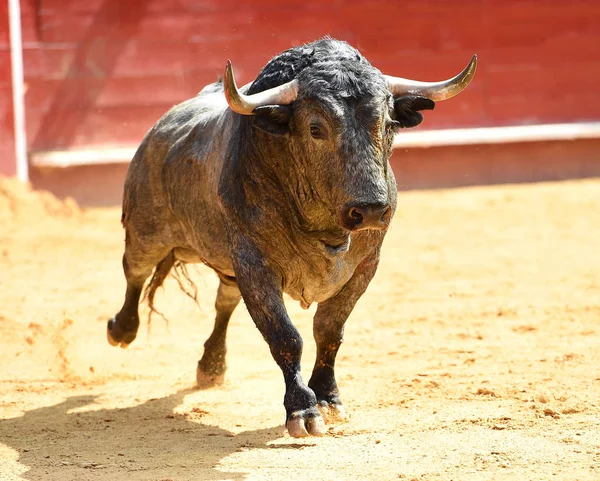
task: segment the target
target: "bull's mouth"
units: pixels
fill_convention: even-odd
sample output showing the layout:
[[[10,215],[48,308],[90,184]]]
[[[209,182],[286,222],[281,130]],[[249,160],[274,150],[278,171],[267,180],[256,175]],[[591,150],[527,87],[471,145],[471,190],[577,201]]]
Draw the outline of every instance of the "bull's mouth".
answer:
[[[337,240],[329,239],[321,239],[321,243],[322,243],[327,253],[332,255],[336,255],[344,253],[348,251],[350,246],[351,240],[349,235],[342,239],[335,239]]]

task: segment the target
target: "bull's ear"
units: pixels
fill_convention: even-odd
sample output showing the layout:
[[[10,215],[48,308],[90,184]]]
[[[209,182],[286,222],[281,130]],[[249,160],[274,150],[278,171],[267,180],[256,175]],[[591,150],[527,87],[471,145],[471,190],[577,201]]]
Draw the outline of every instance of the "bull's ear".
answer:
[[[418,126],[423,120],[423,115],[418,111],[425,110],[433,110],[435,106],[435,102],[425,97],[412,96],[407,96],[394,99],[394,105],[395,121],[403,128],[408,128]]]
[[[293,107],[290,105],[270,105],[258,107],[253,112],[253,118],[254,126],[272,135],[284,135],[290,131],[289,123],[293,115]]]

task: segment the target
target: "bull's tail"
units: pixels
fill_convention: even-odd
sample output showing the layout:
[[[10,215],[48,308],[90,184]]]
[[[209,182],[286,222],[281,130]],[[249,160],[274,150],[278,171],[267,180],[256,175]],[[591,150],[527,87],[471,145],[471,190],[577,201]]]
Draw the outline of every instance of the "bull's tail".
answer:
[[[163,284],[169,273],[178,282],[180,289],[198,305],[197,288],[189,274],[186,263],[176,259],[174,252],[173,250],[166,257],[157,264],[153,273],[150,281],[146,286],[144,292],[144,300],[147,300],[149,309],[148,318],[148,324],[150,325],[152,314],[156,313],[168,323],[168,319],[159,311],[154,307],[154,300],[156,292]]]
[[[156,265],[150,281],[145,287],[143,299],[147,301],[149,306],[148,319],[148,329],[150,329],[152,314],[156,313],[168,324],[168,319],[159,311],[154,307],[154,299],[157,289],[161,287],[175,263],[175,256],[172,250],[167,256]]]

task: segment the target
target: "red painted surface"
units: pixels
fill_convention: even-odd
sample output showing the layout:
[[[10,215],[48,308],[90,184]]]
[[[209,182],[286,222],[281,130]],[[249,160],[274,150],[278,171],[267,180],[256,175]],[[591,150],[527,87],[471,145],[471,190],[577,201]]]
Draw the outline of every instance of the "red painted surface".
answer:
[[[136,144],[165,110],[191,96],[222,73],[226,59],[232,59],[240,84],[251,80],[270,57],[289,47],[329,34],[348,41],[359,48],[375,66],[390,74],[433,81],[449,77],[463,68],[473,53],[478,53],[480,61],[475,81],[459,98],[438,104],[420,129],[600,120],[600,95],[599,30],[600,3],[595,0],[466,0],[460,3],[441,0],[343,0],[332,2],[309,0],[255,0],[243,2],[236,0],[22,0],[28,146],[32,150]],[[0,13],[0,170],[6,172],[7,156],[12,150],[12,120],[6,2],[1,2]]]

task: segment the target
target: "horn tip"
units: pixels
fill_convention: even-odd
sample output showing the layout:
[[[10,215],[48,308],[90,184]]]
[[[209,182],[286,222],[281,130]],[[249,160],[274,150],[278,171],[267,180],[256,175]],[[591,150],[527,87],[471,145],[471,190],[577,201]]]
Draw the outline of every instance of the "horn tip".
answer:
[[[232,64],[230,60],[227,60],[224,73],[224,79],[225,83],[231,84],[232,82],[235,84],[234,76],[233,71]]]

